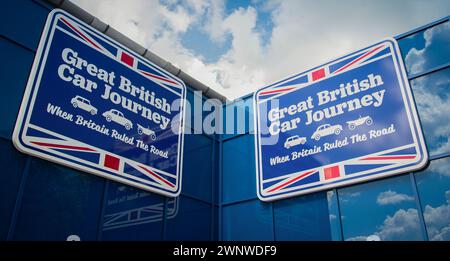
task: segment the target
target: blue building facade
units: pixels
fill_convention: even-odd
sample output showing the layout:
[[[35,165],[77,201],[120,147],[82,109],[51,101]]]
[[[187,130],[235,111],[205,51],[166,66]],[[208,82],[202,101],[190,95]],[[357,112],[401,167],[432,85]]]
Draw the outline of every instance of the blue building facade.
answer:
[[[448,17],[397,37],[413,91],[431,160],[429,166],[420,172],[404,174],[389,178],[268,203],[259,201],[256,195],[253,126],[249,123],[244,134],[209,135],[205,134],[186,134],[185,139],[182,194],[177,198],[167,198],[19,153],[13,146],[11,140],[12,132],[40,36],[47,16],[53,7],[45,1],[20,0],[3,2],[0,19],[0,53],[3,60],[0,71],[0,156],[0,240],[65,240],[72,235],[83,240],[377,240],[450,240],[450,22]],[[247,118],[252,122],[251,94],[241,100],[224,105],[223,120],[230,120],[230,112],[245,111]],[[188,99],[192,102],[195,95],[189,85]]]

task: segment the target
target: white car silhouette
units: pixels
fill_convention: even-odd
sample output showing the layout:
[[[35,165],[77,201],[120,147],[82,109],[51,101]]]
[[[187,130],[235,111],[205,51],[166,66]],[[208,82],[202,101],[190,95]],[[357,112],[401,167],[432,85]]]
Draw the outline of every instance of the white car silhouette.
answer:
[[[351,121],[347,121],[348,127],[351,130],[353,130],[358,126],[365,124],[369,126],[372,125],[373,121],[371,117],[369,116],[361,117],[360,115],[359,118],[355,120]]]
[[[311,137],[313,139],[317,141],[322,137],[334,134],[337,135],[339,135],[343,129],[341,125],[338,124],[336,125],[325,124],[320,126],[316,130]]]
[[[139,123],[137,124],[138,128],[138,134],[140,135],[144,134],[150,136],[153,141],[156,140],[156,133],[152,130],[150,128],[146,128],[139,124]]]
[[[71,99],[71,103],[74,108],[79,108],[88,112],[90,112],[91,115],[96,115],[98,110],[95,107],[91,105],[90,101],[87,99],[77,95]]]
[[[291,147],[299,145],[302,145],[306,143],[306,137],[299,137],[297,134],[286,139],[285,144],[284,142],[284,146],[287,150],[288,149]]]
[[[125,127],[126,130],[130,130],[133,126],[133,123],[128,119],[124,117],[123,113],[117,110],[113,109],[112,109],[108,111],[107,111],[102,114],[106,119],[106,121],[110,122],[113,121]]]

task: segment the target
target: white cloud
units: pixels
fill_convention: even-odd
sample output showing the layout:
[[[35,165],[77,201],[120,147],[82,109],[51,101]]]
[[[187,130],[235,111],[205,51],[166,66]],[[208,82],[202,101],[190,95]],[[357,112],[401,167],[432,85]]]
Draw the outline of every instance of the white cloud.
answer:
[[[414,200],[414,198],[405,194],[398,193],[394,191],[390,190],[389,190],[379,194],[377,198],[377,204],[381,205],[385,205],[396,204],[406,201],[410,201]]]
[[[435,42],[436,38],[441,39],[447,42],[447,46],[450,42],[447,36],[450,31],[450,23],[448,22],[440,25],[426,30],[423,35],[425,40],[425,44],[423,48],[419,50],[413,47],[408,53],[405,58],[405,64],[408,70],[411,75],[421,72],[426,69],[427,59],[428,52],[430,48]]]
[[[388,215],[385,219],[383,223],[372,236],[377,236],[383,241],[410,240],[416,240],[421,239],[420,234],[420,226],[419,222],[418,211],[411,208],[406,210],[400,209],[393,214],[392,216]],[[368,236],[361,235],[346,239],[348,241],[366,241]]]
[[[367,236],[355,236],[357,237],[352,237],[345,240],[347,241],[365,241],[367,240]]]
[[[210,2],[206,9],[206,18],[207,22],[204,25],[202,29],[209,34],[210,38],[215,42],[221,44],[225,41],[225,37],[227,32],[223,25],[225,4],[223,0],[218,0]]]
[[[450,240],[450,190],[445,192],[446,199],[446,203],[434,208],[432,206],[428,205],[425,206],[424,214],[424,218],[427,225],[427,228],[430,240]]]
[[[432,161],[427,169],[427,171],[431,172],[433,174],[435,173],[442,176],[446,177],[450,177],[449,163],[450,161],[448,158],[443,158],[441,159]]]
[[[271,10],[274,27],[265,44],[261,40],[261,33],[256,30],[255,26],[258,13],[251,7],[239,9],[230,14],[226,14],[223,1],[209,0],[186,0],[176,6],[170,1],[161,2],[156,0],[114,1],[99,1],[77,0],[75,2],[131,38],[168,60],[217,91],[232,99],[254,91],[270,83],[294,73],[298,73],[350,51],[366,46],[384,37],[401,33],[448,14],[450,7],[447,0],[422,1],[418,0],[403,1],[374,1],[370,2],[354,0],[340,1],[284,1],[274,0],[264,4],[263,9]],[[201,57],[196,57],[181,44],[181,36],[192,26],[197,26],[208,34],[212,41],[220,45],[229,36],[232,41],[232,46],[218,61],[211,63],[204,62]],[[169,2],[172,8],[165,7]]]

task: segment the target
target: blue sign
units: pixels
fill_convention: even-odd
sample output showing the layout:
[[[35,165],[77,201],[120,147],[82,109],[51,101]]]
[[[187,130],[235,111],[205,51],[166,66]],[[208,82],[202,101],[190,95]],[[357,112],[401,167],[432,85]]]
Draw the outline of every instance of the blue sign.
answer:
[[[181,188],[181,179],[183,144],[183,124],[186,88],[182,81],[136,54],[132,51],[61,10],[53,10],[48,17],[40,42],[21,106],[13,136],[13,142],[20,151],[58,163],[153,192],[172,197],[179,195]]]
[[[259,90],[254,94],[255,114],[255,139],[257,179],[257,193],[259,198],[266,201],[294,196],[375,179],[419,169],[427,164],[428,156],[410,87],[398,46],[394,39],[388,39],[305,72],[298,74]]]

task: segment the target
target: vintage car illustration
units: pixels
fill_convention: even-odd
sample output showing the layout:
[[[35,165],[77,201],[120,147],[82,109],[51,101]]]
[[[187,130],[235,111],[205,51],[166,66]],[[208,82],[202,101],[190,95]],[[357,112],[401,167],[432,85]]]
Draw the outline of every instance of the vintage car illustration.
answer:
[[[102,114],[106,119],[106,121],[110,122],[113,121],[125,127],[126,130],[131,130],[129,129],[133,128],[133,123],[128,119],[124,117],[123,113],[117,110],[113,109],[107,111]]]
[[[144,135],[150,136],[150,137],[153,141],[156,140],[156,133],[152,130],[150,128],[146,128],[141,125],[138,122],[137,127],[138,125],[138,133],[139,135],[146,134]]]
[[[295,136],[288,137],[285,142],[284,145],[285,148],[288,149],[294,146],[301,145],[305,144],[306,142],[306,137],[300,137],[297,135],[293,135]]]
[[[334,134],[337,135],[339,135],[343,129],[342,125],[337,124],[337,125],[324,124],[324,125],[319,126],[316,131],[315,131],[311,137],[313,139],[317,141],[322,137]]]
[[[371,117],[369,116],[361,117],[360,115],[359,118],[355,120],[349,121],[347,121],[348,127],[351,130],[353,130],[358,126],[365,124],[369,126],[372,125],[373,121]]]
[[[91,105],[90,101],[87,99],[77,95],[71,99],[71,103],[74,108],[79,108],[88,112],[92,115],[93,115],[97,114],[97,108]]]

